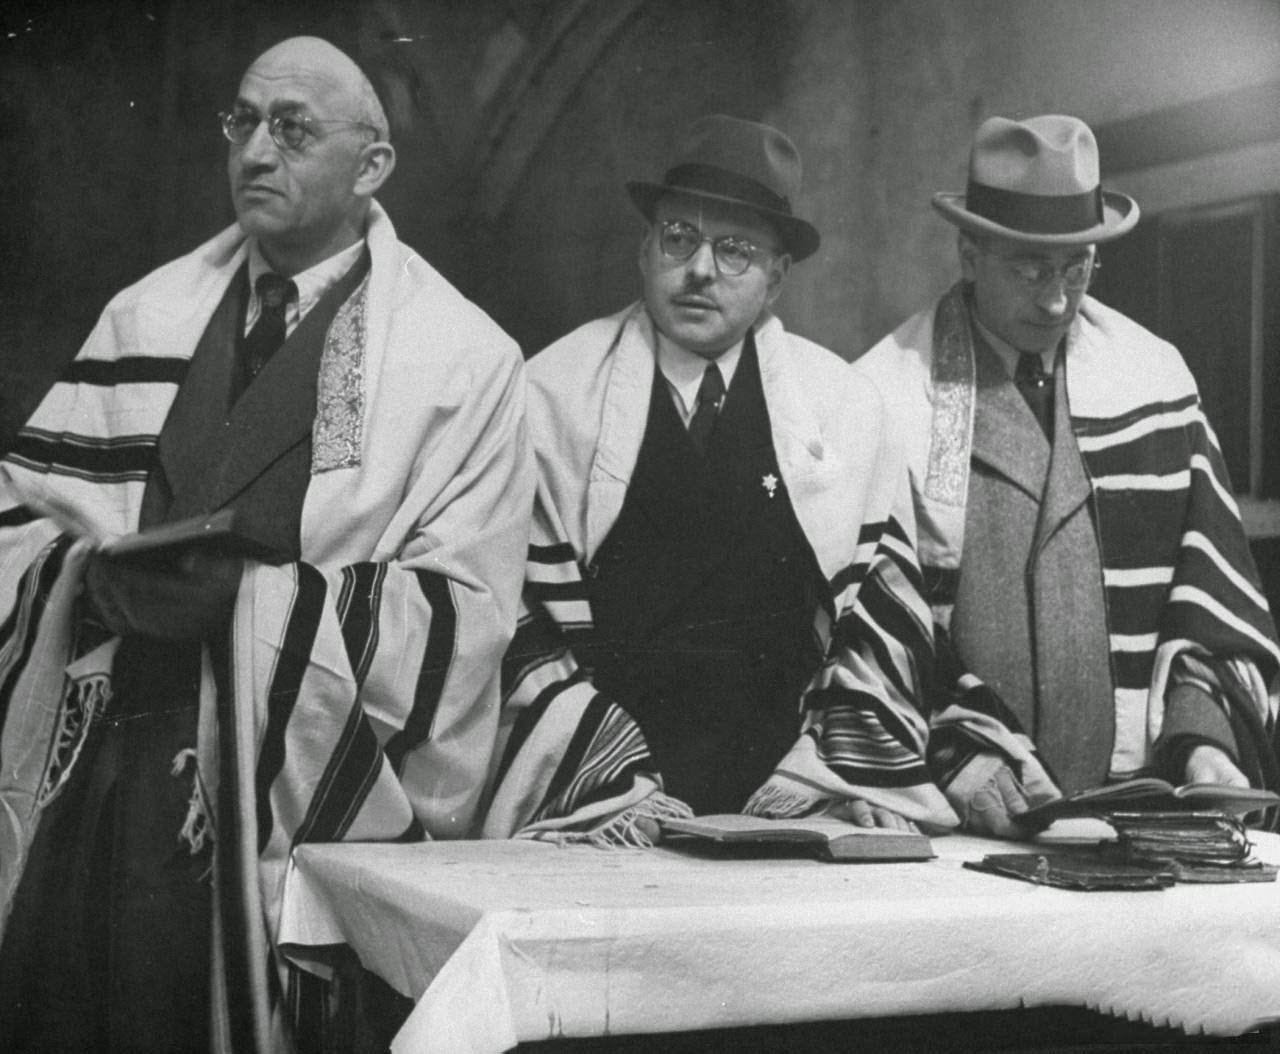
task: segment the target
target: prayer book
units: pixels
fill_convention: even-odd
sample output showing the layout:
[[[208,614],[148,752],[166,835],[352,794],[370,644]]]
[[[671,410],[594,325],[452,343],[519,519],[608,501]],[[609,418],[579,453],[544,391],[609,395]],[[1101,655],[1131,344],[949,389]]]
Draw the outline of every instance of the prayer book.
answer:
[[[674,818],[661,820],[664,834],[690,836],[688,845],[706,845],[738,851],[786,852],[795,851],[815,855],[824,860],[844,862],[929,860],[934,856],[930,840],[923,833],[876,827],[863,827],[829,816],[820,815],[783,819],[764,818],[739,814],[713,814],[686,819]]]
[[[986,872],[1037,884],[1084,891],[1145,890],[1159,890],[1174,884],[1174,877],[1160,870],[1105,859],[1097,853],[1075,852],[1021,852],[1015,853],[987,854],[981,861],[964,861],[963,866],[968,869]]]
[[[1139,811],[1218,810],[1224,813],[1239,815],[1267,809],[1280,805],[1280,795],[1268,790],[1235,787],[1206,783],[1196,783],[1176,786],[1156,777],[1141,777],[1122,782],[1084,790],[1042,805],[1014,817],[1016,821],[1032,829],[1043,827],[1060,818],[1091,816],[1107,817],[1114,812]]]
[[[164,562],[184,553],[197,550],[219,554],[242,553],[248,541],[237,535],[234,528],[234,509],[224,508],[209,515],[184,519],[162,524],[135,532],[106,539],[98,546],[101,552],[114,558],[131,560]]]

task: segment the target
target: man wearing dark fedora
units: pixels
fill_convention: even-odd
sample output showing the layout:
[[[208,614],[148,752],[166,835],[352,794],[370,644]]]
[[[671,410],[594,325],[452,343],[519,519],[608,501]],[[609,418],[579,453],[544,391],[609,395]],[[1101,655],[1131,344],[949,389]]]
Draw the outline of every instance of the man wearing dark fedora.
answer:
[[[1275,763],[1267,744],[1275,715],[1267,693],[1280,653],[1213,432],[1201,411],[1195,382],[1175,348],[1086,294],[1101,245],[1134,226],[1139,208],[1130,197],[1101,189],[1096,140],[1076,117],[1048,115],[1019,120],[990,117],[975,132],[966,192],[935,194],[933,206],[959,229],[960,281],[933,306],[911,318],[858,361],[885,390],[907,443],[926,593],[934,614],[940,673],[929,755],[935,776],[967,827],[999,834],[1023,833],[1011,818],[1032,804],[1112,780],[1157,773],[1177,782],[1260,783]]]
[[[494,838],[520,834],[609,845],[649,844],[665,816],[731,812],[784,817],[825,808],[860,826],[955,825],[955,817],[928,775],[916,673],[929,662],[928,611],[919,594],[910,497],[901,449],[888,433],[881,398],[836,355],[788,332],[769,310],[793,264],[818,249],[818,231],[791,211],[802,168],[792,141],[768,125],[715,114],[692,123],[661,182],[631,182],[626,189],[647,223],[639,254],[644,299],[611,316],[588,323],[531,359],[529,420],[540,470],[523,615],[506,662],[498,766],[484,833]]]

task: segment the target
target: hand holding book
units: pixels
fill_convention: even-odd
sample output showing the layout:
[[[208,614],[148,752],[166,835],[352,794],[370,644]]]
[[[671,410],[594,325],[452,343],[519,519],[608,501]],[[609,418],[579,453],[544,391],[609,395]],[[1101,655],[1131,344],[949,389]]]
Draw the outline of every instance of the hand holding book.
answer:
[[[85,594],[91,614],[117,635],[135,634],[170,640],[203,640],[228,623],[236,600],[244,559],[193,551],[186,553],[180,560],[154,565],[125,558],[116,558],[101,549],[91,557],[85,575]]]
[[[262,547],[236,533],[233,509],[224,509],[208,516],[176,521],[100,542],[89,563],[84,583],[91,613],[115,634],[137,634],[171,640],[203,640],[228,623],[233,609],[246,557],[269,557]]]

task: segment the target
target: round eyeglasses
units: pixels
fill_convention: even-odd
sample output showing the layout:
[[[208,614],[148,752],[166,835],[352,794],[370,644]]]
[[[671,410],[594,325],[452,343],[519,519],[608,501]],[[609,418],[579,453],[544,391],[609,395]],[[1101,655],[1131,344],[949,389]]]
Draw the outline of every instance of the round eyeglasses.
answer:
[[[282,149],[299,150],[311,139],[318,138],[316,128],[327,126],[341,126],[365,129],[372,133],[376,139],[380,134],[378,129],[365,122],[342,120],[323,120],[298,114],[288,113],[265,117],[252,110],[236,110],[219,114],[220,127],[226,139],[235,145],[243,145],[249,141],[260,123],[266,121],[269,135],[275,144]]]
[[[1086,288],[1101,267],[1100,257],[1096,254],[1071,261],[1061,267],[1045,260],[1011,258],[995,254],[1008,269],[1028,290],[1038,291],[1060,277],[1066,289],[1071,292],[1077,292]]]
[[[712,246],[713,259],[719,272],[729,276],[737,276],[746,272],[756,257],[771,251],[757,246],[745,239],[731,235],[725,235],[714,238],[704,235],[700,229],[684,221],[673,220],[662,223],[659,233],[659,245],[663,254],[673,260],[681,262],[689,260],[705,242]]]

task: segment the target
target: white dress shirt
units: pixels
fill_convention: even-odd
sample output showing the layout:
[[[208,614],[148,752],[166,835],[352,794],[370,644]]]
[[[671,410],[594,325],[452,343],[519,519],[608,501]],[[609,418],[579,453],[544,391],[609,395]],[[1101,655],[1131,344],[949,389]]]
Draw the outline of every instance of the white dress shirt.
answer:
[[[286,307],[286,337],[291,334],[301,320],[326,292],[350,270],[364,250],[365,242],[362,240],[292,277],[298,291],[297,299],[290,301]],[[250,244],[248,252],[249,303],[247,307],[244,333],[249,333],[261,313],[261,302],[256,290],[258,276],[271,270],[254,239]]]
[[[1000,358],[1003,363],[1010,378],[1015,378],[1018,361],[1023,353],[985,327],[974,314],[974,324],[984,339]],[[1043,368],[1047,374],[1052,375],[1058,346],[1039,353]]]
[[[697,393],[707,366],[713,361],[719,369],[727,392],[740,359],[743,343],[741,339],[713,360],[684,349],[658,331],[657,361],[672,397],[673,403],[687,429],[697,408]]]

